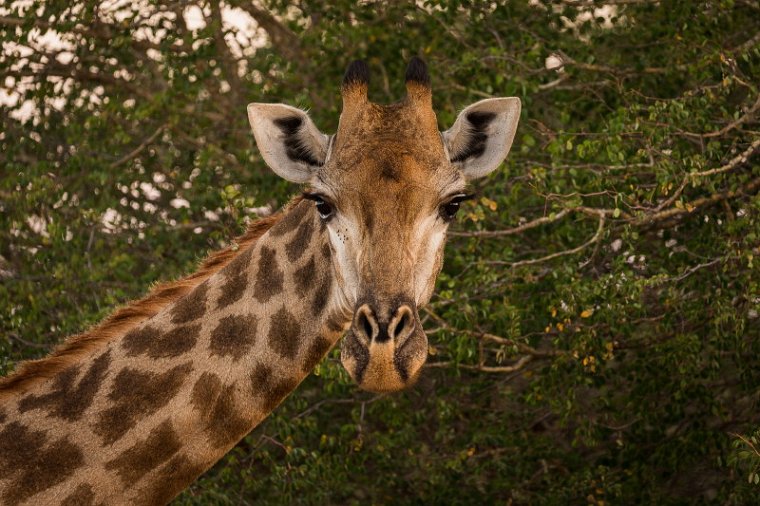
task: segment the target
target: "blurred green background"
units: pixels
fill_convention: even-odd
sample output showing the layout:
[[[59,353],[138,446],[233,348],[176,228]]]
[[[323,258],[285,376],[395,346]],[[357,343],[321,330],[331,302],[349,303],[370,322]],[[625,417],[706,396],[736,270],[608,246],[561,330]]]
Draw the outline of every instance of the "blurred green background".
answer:
[[[202,256],[228,243],[250,220],[279,208],[299,189],[270,173],[254,145],[244,109],[248,101],[283,102],[308,109],[322,131],[334,132],[340,111],[339,85],[344,68],[353,59],[366,59],[372,71],[370,98],[383,104],[403,97],[403,71],[411,55],[420,55],[429,65],[440,126],[447,129],[463,106],[489,96],[520,96],[524,107],[510,158],[496,174],[478,184],[479,200],[467,205],[452,230],[435,297],[421,314],[432,343],[429,365],[416,387],[400,394],[378,396],[357,390],[332,352],[274,414],[178,499],[175,504],[756,504],[760,495],[760,275],[760,132],[760,1],[547,0],[374,2],[328,1],[22,1],[2,2],[0,18],[0,374],[25,359],[43,356],[66,335],[82,331],[157,282],[190,273]]]

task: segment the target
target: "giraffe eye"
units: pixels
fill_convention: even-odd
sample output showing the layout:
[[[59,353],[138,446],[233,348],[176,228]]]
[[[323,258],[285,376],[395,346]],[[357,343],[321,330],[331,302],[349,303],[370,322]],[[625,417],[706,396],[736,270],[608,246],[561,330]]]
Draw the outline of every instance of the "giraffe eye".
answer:
[[[327,220],[332,216],[333,212],[333,206],[322,197],[321,195],[313,193],[304,193],[303,196],[306,199],[311,200],[315,202],[315,206],[322,219]]]
[[[450,202],[445,204],[441,207],[441,215],[446,221],[450,221],[454,219],[456,215],[460,208],[460,202]]]
[[[333,214],[333,209],[331,205],[325,201],[320,198],[315,199],[316,208],[322,219],[327,219]]]
[[[441,206],[439,212],[441,217],[446,221],[452,221],[455,217],[460,208],[461,201],[462,202],[470,199],[474,196],[467,194],[459,194],[454,196],[446,203]]]

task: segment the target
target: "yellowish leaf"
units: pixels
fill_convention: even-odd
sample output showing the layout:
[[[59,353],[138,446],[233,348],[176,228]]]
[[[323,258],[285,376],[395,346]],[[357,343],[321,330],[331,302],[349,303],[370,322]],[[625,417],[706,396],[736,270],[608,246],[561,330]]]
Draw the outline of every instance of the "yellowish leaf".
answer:
[[[496,211],[498,206],[496,202],[486,197],[481,197],[480,201],[483,205],[487,207],[492,211]]]

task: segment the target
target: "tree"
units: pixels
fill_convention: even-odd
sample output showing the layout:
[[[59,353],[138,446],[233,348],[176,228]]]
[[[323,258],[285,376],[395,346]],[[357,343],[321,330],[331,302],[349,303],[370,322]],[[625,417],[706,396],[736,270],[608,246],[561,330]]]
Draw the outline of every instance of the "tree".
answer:
[[[0,11],[0,69],[8,97],[2,101],[0,143],[0,373],[8,372],[20,360],[43,355],[57,340],[101,319],[117,305],[145,292],[150,283],[188,272],[206,251],[223,246],[249,220],[279,207],[296,189],[270,174],[253,144],[244,110],[249,101],[282,101],[308,108],[323,131],[334,130],[339,113],[338,84],[348,61],[364,57],[373,71],[371,98],[385,103],[401,98],[403,69],[411,55],[421,55],[430,65],[440,126],[449,127],[459,107],[486,96],[520,96],[524,104],[521,125],[507,165],[477,189],[480,196],[453,231],[435,298],[423,314],[432,345],[429,367],[416,388],[399,395],[377,396],[357,391],[332,354],[282,407],[176,503],[469,503],[566,504],[570,503],[745,504],[757,495],[760,360],[760,286],[756,256],[760,255],[759,76],[758,1],[541,0],[488,3],[466,1],[380,2],[146,2],[16,2]]]

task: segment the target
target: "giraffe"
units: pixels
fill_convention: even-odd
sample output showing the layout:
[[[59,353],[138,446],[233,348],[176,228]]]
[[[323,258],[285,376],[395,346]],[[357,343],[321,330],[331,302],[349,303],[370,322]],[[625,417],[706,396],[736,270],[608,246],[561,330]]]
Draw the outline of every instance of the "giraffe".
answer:
[[[354,61],[346,72],[341,89],[343,106],[336,135],[321,134],[305,111],[283,104],[250,103],[247,111],[255,139],[266,163],[277,175],[306,187],[282,212],[254,223],[233,245],[207,258],[197,272],[177,281],[158,286],[145,297],[118,310],[94,328],[67,340],[47,358],[21,364],[16,372],[0,381],[0,503],[9,505],[40,504],[86,505],[105,504],[166,504],[219,459],[287,397],[341,337],[341,362],[360,388],[377,392],[397,391],[414,384],[427,357],[428,344],[417,310],[430,299],[441,266],[446,232],[462,201],[469,197],[467,182],[495,171],[510,150],[520,114],[519,98],[484,99],[463,109],[450,129],[439,133],[426,64],[413,57],[406,71],[406,98],[392,105],[378,105],[368,100],[369,72],[366,63]]]

